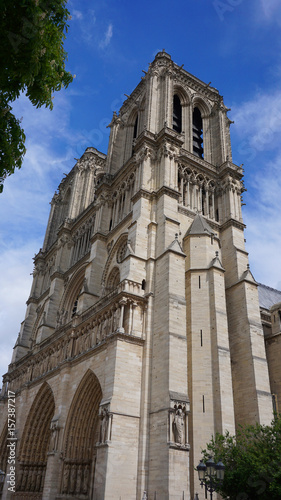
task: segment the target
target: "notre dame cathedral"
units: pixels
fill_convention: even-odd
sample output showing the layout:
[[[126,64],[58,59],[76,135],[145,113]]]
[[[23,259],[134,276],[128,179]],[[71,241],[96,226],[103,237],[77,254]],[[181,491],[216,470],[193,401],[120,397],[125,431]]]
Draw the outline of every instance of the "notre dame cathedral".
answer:
[[[89,147],[61,183],[53,198],[43,247],[34,258],[33,282],[26,313],[8,370],[4,376],[1,397],[0,434],[1,470],[8,475],[8,395],[15,394],[16,477],[14,492],[5,480],[1,499],[34,500],[183,500],[192,500],[200,485],[194,470],[201,456],[201,450],[216,431],[234,433],[237,425],[256,422],[269,423],[281,397],[281,292],[257,283],[250,270],[244,243],[244,227],[241,210],[241,196],[243,192],[243,169],[232,162],[228,111],[219,92],[175,64],[166,51],[157,54],[144,77],[113,118],[107,155]]]

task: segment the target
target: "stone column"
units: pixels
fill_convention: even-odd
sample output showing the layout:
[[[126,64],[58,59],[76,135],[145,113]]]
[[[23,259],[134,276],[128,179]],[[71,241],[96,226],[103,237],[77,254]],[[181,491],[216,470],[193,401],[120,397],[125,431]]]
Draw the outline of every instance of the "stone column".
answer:
[[[117,330],[119,333],[124,333],[125,331],[123,327],[124,315],[124,308],[126,304],[126,301],[124,299],[119,302],[119,304],[121,309],[119,323],[119,328],[118,326]]]
[[[131,332],[132,328],[132,317],[133,311],[132,306],[132,302],[129,302],[129,315],[128,330],[128,334],[129,334],[133,333]]]
[[[186,188],[186,199],[185,204],[189,209],[190,207],[190,183],[188,178]]]
[[[184,186],[183,177],[181,173],[180,180],[180,190],[181,196],[180,201],[183,205],[184,203]]]
[[[133,302],[132,305],[132,324],[131,331],[128,333],[132,334],[134,333],[134,329],[135,315],[135,311],[137,307],[138,304],[135,302]]]
[[[209,217],[210,217],[209,210],[209,192],[207,188],[206,191],[206,216]]]

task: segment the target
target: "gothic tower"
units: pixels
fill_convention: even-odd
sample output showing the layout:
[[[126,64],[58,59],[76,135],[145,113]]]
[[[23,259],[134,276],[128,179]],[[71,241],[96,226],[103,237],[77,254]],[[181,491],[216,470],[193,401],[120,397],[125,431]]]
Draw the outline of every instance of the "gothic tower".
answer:
[[[13,498],[55,499],[142,500],[145,490],[149,500],[193,499],[199,480],[193,475],[202,449],[215,432],[234,431],[238,424],[260,422],[269,423],[272,416],[272,404],[256,283],[249,269],[247,253],[244,246],[244,226],[241,213],[242,168],[232,163],[228,111],[219,92],[179,67],[164,50],[157,54],[144,77],[113,118],[107,156],[89,147],[61,183],[53,199],[44,245],[35,258],[34,279],[25,317],[2,390],[2,429],[0,448],[6,437],[6,407],[8,390],[16,393],[17,431],[17,492]],[[11,498],[5,484],[2,499]]]

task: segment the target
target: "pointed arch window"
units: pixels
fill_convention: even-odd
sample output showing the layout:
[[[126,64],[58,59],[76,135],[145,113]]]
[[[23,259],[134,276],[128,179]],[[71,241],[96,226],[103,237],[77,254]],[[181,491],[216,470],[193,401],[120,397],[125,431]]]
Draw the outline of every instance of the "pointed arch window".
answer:
[[[182,108],[179,96],[175,94],[173,100],[173,130],[174,130],[179,133],[183,132],[182,131]]]
[[[193,154],[201,158],[203,158],[204,153],[203,146],[203,125],[202,118],[200,110],[196,107],[195,106],[193,113]]]

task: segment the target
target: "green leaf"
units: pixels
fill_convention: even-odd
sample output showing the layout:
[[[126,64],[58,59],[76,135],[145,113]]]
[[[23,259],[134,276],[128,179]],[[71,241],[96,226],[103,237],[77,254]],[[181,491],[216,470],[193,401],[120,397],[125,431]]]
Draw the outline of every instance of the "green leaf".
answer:
[[[65,70],[67,55],[63,47],[64,40],[68,25],[69,15],[65,0],[17,0],[13,2],[1,1],[0,30],[0,105],[1,111],[0,122],[0,158],[1,162],[0,179],[0,193],[3,189],[3,182],[6,177],[13,173],[15,169],[21,167],[25,150],[25,136],[18,121],[11,112],[11,103],[23,93],[27,95],[33,105],[37,107],[43,106],[52,109],[53,105],[52,97],[55,92],[67,87],[73,80],[71,73]]]

